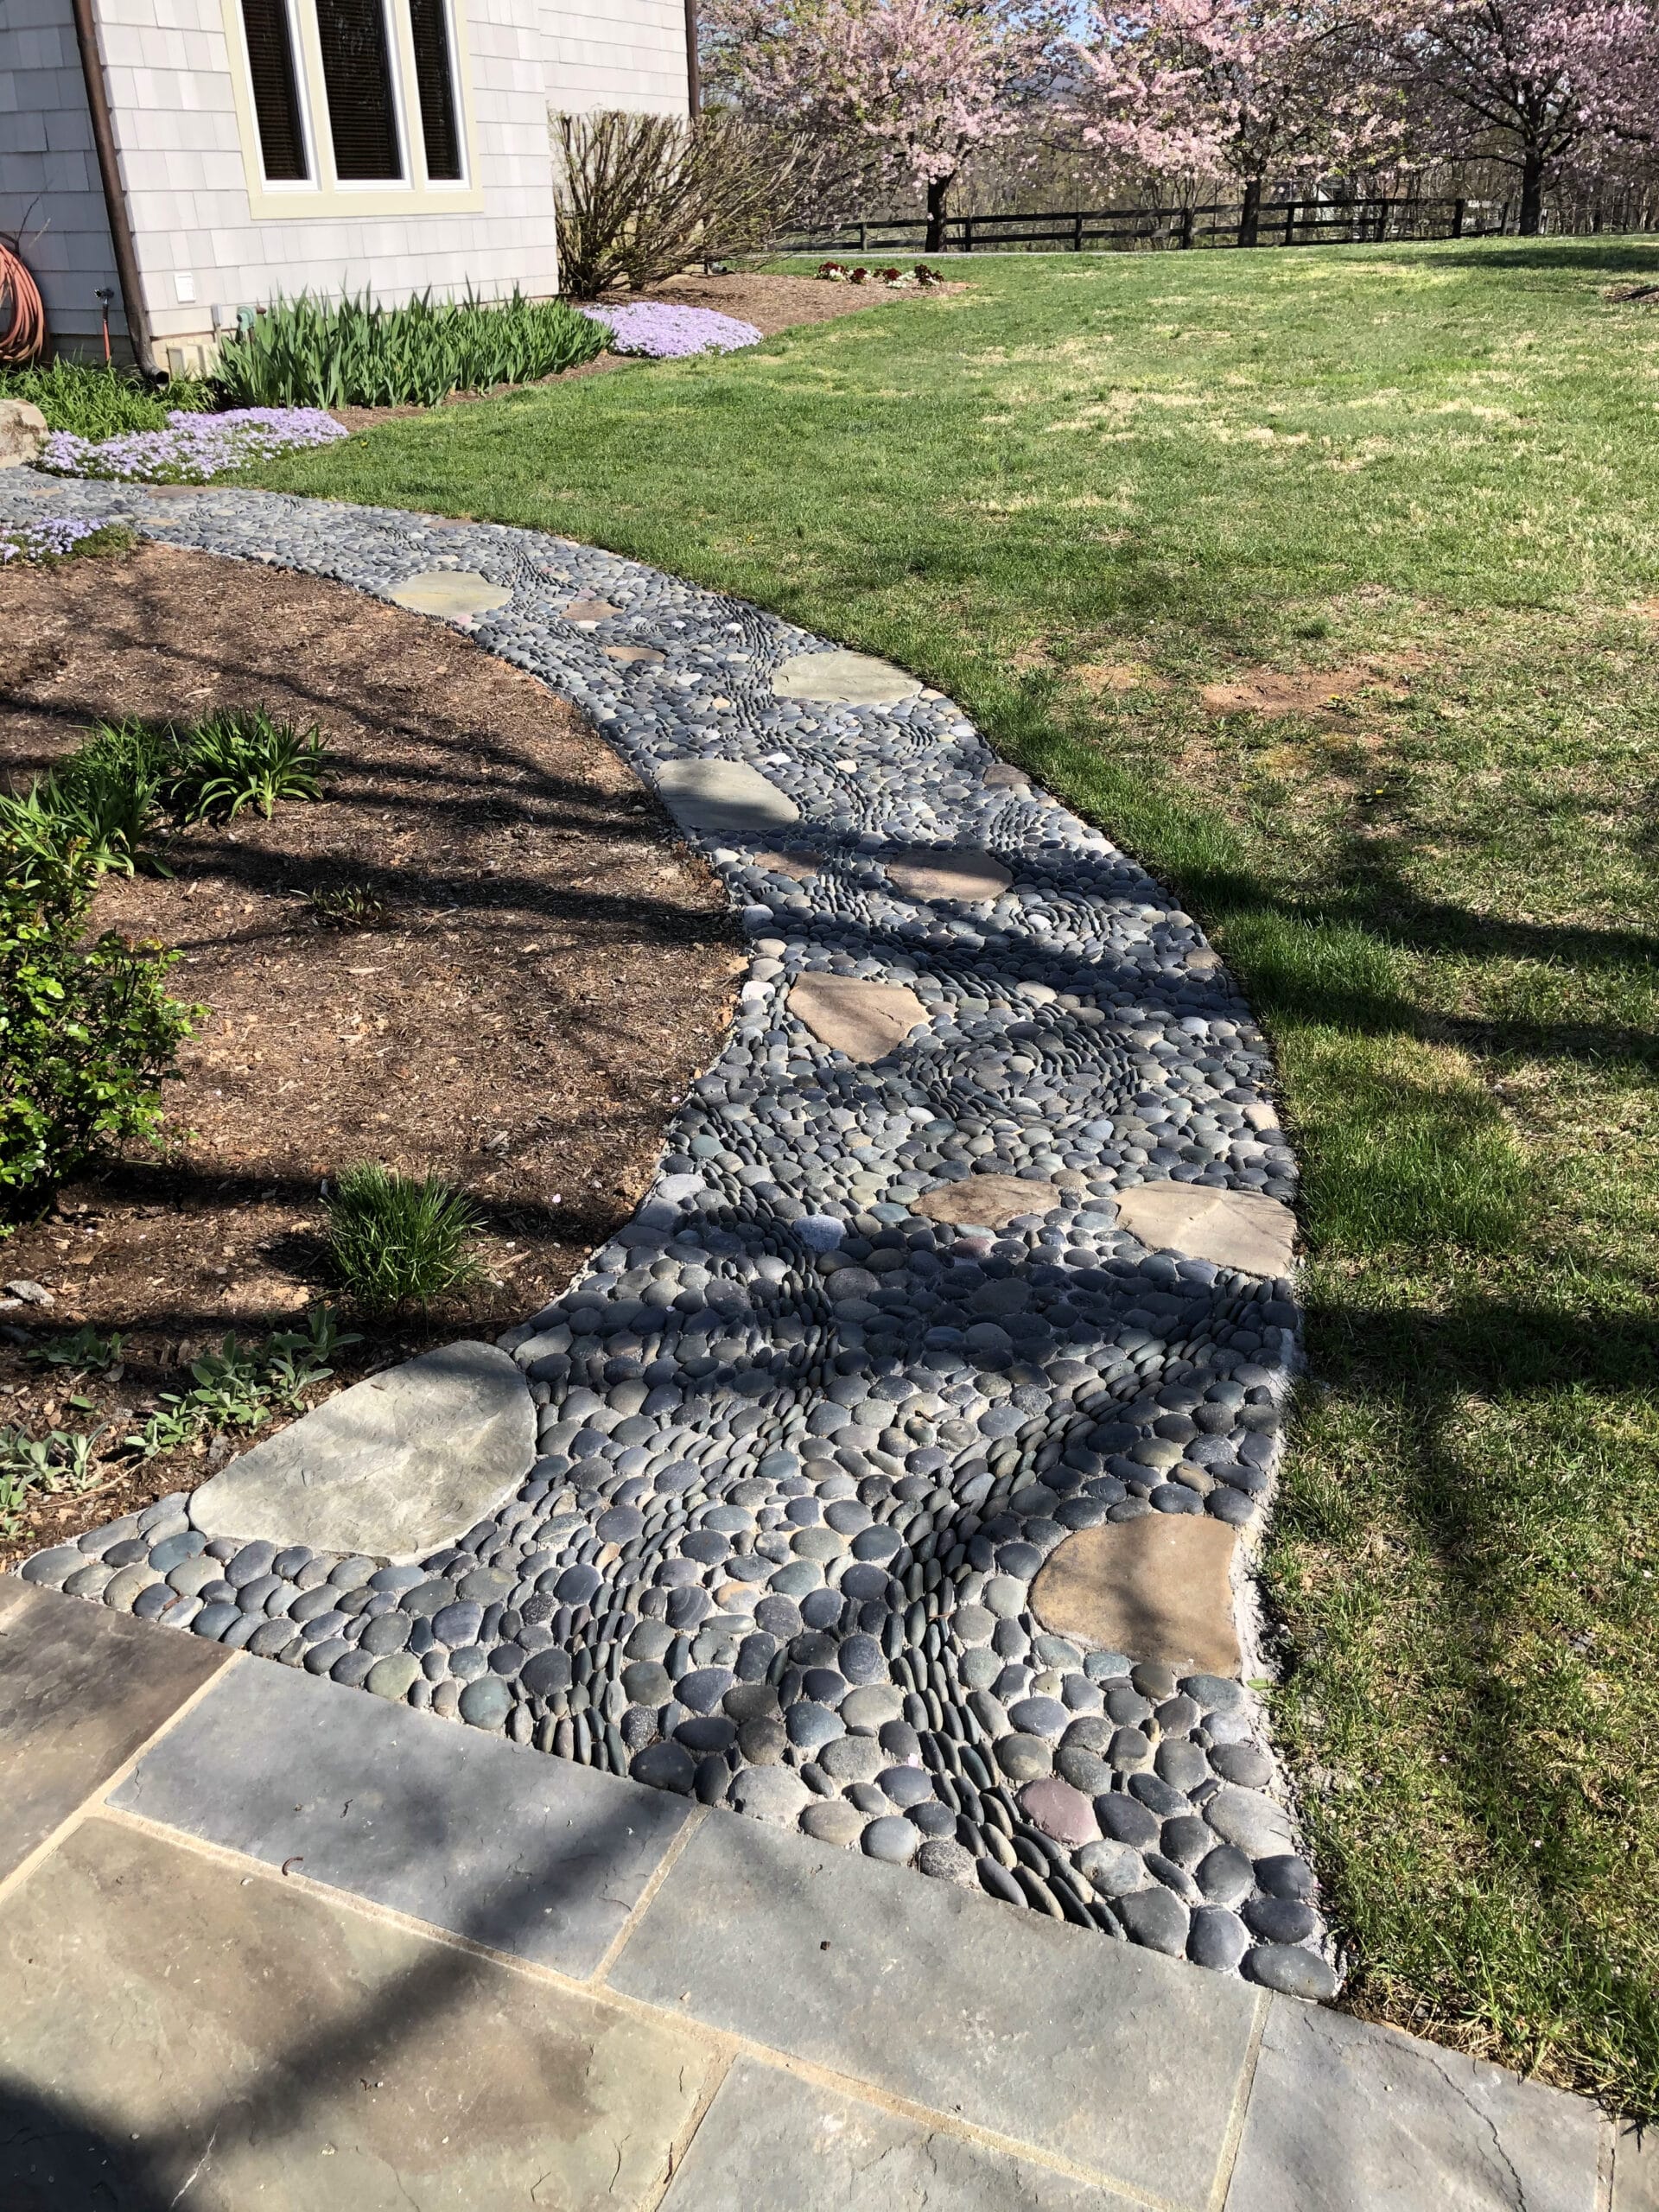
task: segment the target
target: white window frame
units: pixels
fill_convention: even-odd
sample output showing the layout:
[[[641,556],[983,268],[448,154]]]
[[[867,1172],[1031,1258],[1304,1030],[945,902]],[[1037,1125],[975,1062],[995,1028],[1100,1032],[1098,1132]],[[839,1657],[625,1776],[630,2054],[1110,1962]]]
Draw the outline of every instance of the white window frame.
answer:
[[[320,155],[315,125],[301,27],[299,0],[280,0],[288,25],[299,131],[308,175],[299,179],[272,179],[264,174],[263,145],[258,126],[252,75],[241,0],[234,0],[241,67],[241,85],[252,120],[251,161],[257,169],[264,192],[274,194],[315,194],[320,185]]]
[[[379,0],[386,26],[393,117],[404,173],[400,178],[341,180],[335,170],[332,131],[315,0],[284,0],[292,39],[301,125],[310,176],[308,180],[269,181],[264,175],[241,0],[221,0],[226,29],[234,59],[232,81],[251,216],[257,220],[295,219],[323,216],[477,212],[484,206],[474,154],[476,135],[465,9],[454,0],[442,0],[462,175],[458,179],[429,178],[409,0]]]

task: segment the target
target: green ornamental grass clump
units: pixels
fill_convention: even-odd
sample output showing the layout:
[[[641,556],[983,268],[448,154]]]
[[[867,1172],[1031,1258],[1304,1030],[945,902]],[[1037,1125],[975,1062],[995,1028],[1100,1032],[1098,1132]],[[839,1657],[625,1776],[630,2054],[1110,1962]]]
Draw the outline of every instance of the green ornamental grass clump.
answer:
[[[227,404],[237,407],[436,404],[454,391],[484,391],[499,385],[531,383],[595,358],[607,343],[605,332],[562,301],[528,302],[517,294],[503,303],[434,302],[428,293],[395,308],[375,304],[367,296],[328,303],[304,295],[275,302],[220,346],[216,381]]]
[[[136,372],[104,364],[60,359],[47,365],[0,372],[0,397],[23,400],[39,408],[49,429],[97,441],[130,432],[165,429],[172,410],[202,411],[213,406],[211,385],[194,378],[174,379],[152,386]]]
[[[327,1200],[331,1261],[341,1286],[368,1312],[389,1312],[409,1306],[425,1307],[436,1300],[469,1288],[481,1278],[483,1269],[466,1247],[479,1224],[475,1210],[465,1197],[435,1177],[412,1178],[371,1163],[345,1169]]]

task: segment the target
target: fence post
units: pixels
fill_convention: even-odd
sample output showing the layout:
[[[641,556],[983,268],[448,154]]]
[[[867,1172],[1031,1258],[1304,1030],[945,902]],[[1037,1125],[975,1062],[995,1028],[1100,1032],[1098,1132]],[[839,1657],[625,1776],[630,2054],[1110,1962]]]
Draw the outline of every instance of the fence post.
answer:
[[[858,226],[858,252],[861,255],[867,251],[867,225],[861,220]]]
[[[1194,211],[1190,205],[1180,210],[1179,245],[1181,249],[1191,249],[1193,244]]]
[[[1077,211],[1074,217],[1073,251],[1080,253],[1083,250],[1084,234],[1084,216],[1082,211]]]
[[[1294,197],[1287,205],[1283,244],[1288,247],[1294,244],[1294,231],[1298,202]]]
[[[963,218],[963,251],[966,253],[970,253],[973,250],[973,229],[974,219],[970,216]]]
[[[1463,197],[1459,197],[1454,202],[1451,235],[1454,238],[1460,238],[1463,234],[1466,202]]]

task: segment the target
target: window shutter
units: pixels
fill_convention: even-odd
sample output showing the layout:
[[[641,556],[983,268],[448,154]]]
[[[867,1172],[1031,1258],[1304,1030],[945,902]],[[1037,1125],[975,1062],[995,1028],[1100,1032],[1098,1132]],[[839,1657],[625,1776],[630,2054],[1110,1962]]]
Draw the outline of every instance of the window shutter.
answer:
[[[317,0],[317,19],[337,177],[344,181],[397,181],[404,175],[395,112],[384,0]]]
[[[445,0],[409,0],[428,178],[437,181],[461,181],[463,172],[452,60]]]
[[[290,21],[286,0],[242,0],[242,10],[264,175],[268,182],[304,181],[308,175],[296,74]]]

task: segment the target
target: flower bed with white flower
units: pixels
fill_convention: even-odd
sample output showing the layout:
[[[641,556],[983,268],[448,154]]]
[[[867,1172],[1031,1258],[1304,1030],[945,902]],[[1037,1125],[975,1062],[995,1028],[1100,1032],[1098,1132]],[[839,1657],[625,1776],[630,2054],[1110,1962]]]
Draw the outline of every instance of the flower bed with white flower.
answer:
[[[611,329],[611,350],[620,354],[659,359],[690,357],[708,351],[731,352],[760,343],[763,334],[755,326],[711,309],[661,302],[644,302],[610,307],[585,306],[581,312]]]
[[[346,429],[323,410],[308,408],[251,408],[213,414],[172,410],[165,429],[130,432],[96,442],[67,431],[52,432],[39,454],[36,467],[58,475],[144,482],[206,482],[216,476],[289,451],[325,444],[349,435]]]

